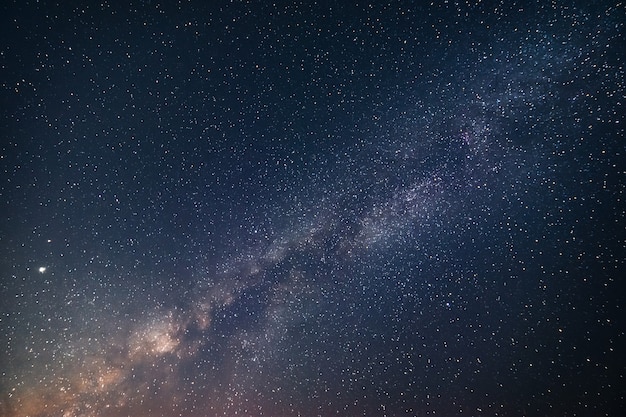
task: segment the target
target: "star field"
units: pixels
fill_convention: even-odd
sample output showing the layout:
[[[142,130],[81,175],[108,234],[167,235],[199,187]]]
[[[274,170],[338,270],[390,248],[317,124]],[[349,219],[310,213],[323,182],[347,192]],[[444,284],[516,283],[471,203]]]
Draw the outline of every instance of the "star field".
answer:
[[[606,1],[500,2],[258,2],[233,0],[221,2],[89,2],[83,5],[47,2],[6,2],[1,7],[0,76],[0,301],[0,417],[219,416],[616,416],[625,414],[625,339],[623,316],[626,243],[624,198],[625,160],[624,4]]]

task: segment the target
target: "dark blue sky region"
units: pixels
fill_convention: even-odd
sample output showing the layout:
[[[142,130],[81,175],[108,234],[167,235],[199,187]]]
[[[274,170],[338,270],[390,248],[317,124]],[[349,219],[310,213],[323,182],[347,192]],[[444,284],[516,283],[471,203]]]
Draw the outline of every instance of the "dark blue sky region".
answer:
[[[382,1],[362,2],[290,1],[149,1],[69,3],[9,1],[0,5],[0,328],[0,415],[8,417],[219,416],[617,416],[626,413],[624,306],[625,221],[624,4],[609,1],[441,2]]]

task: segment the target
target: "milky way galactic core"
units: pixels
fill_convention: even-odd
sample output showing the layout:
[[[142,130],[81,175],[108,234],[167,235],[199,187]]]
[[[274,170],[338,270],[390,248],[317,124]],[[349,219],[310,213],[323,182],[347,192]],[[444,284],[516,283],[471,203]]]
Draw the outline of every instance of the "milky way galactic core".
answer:
[[[625,221],[624,5],[613,2],[349,2],[138,2],[76,6],[23,0],[2,5],[0,189],[0,417],[218,416],[614,416],[626,413],[624,306]]]

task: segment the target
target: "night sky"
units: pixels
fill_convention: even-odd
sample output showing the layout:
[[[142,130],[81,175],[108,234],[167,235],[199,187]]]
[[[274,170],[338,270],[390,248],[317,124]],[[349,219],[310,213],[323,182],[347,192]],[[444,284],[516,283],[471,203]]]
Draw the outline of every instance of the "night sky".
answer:
[[[626,7],[618,1],[433,1],[200,1],[60,2],[14,0],[0,5],[0,413],[1,417],[226,416],[626,416],[626,337],[624,321],[626,262],[626,84],[624,56]]]

